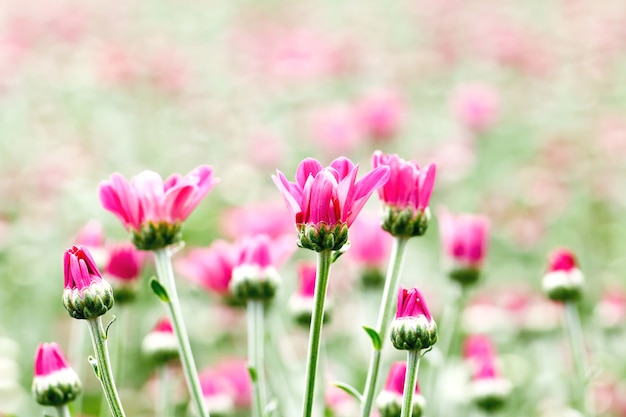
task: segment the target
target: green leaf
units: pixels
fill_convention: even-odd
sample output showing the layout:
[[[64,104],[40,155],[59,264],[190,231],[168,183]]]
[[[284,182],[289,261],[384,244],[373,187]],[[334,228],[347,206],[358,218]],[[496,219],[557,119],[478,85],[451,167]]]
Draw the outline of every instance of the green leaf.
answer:
[[[165,288],[156,278],[157,277],[152,277],[150,281],[150,285],[154,293],[163,301],[169,304],[170,300],[170,299],[166,289]]]
[[[363,398],[361,394],[357,389],[346,383],[335,381],[337,382],[332,382],[333,385],[341,389],[350,395],[354,398],[360,403],[362,403],[363,399]]]
[[[253,383],[256,383],[258,378],[257,372],[256,368],[250,365],[247,365],[247,368],[251,379]]]
[[[369,336],[371,338],[372,344],[375,350],[379,350],[380,351],[382,347],[382,343],[381,338],[378,332],[372,328],[371,328],[367,326],[363,326],[363,328]]]

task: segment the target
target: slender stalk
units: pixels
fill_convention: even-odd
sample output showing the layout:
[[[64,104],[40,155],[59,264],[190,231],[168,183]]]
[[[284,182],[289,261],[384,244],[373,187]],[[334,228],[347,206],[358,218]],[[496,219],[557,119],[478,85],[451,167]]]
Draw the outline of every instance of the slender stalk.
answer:
[[[401,413],[401,417],[412,417],[413,402],[413,398],[416,385],[421,355],[421,350],[412,350],[407,352],[407,367],[403,395],[403,401]]]
[[[587,385],[587,365],[586,356],[584,350],[584,339],[581,327],[577,304],[573,302],[565,302],[566,326],[566,332],[568,336],[572,357],[574,362],[577,379],[576,383],[578,392],[574,395],[575,401],[583,414],[588,413],[586,401],[587,395],[586,391]]]
[[[179,352],[186,382],[193,402],[200,417],[209,417],[209,413],[206,406],[205,406],[197,371],[191,349],[187,332],[183,321],[181,308],[176,288],[170,255],[167,248],[154,250],[158,279],[167,288],[169,299],[166,303],[174,331],[178,342]]]
[[[302,413],[303,417],[311,417],[315,394],[315,386],[320,343],[324,311],[324,304],[327,290],[332,254],[332,250],[327,250],[317,253],[317,273],[315,286],[314,301],[310,330],[306,374],[306,383],[303,401],[303,409]]]
[[[123,305],[117,304],[117,313],[116,326],[119,330],[119,333],[116,338],[112,343],[111,352],[112,357],[111,360],[113,372],[117,377],[117,382],[120,386],[124,387],[124,373],[123,375],[124,367],[120,365],[123,364],[125,340],[127,340],[127,331],[128,323],[126,317],[127,308]],[[106,416],[107,401],[105,397],[102,396],[100,406],[100,416]]]
[[[71,416],[68,405],[67,404],[65,405],[56,407],[57,412],[59,417],[71,417]]]
[[[101,383],[110,410],[113,417],[125,417],[125,415],[114,380],[106,339],[106,334],[102,324],[102,317],[87,320],[89,327],[92,342],[96,357],[97,365],[97,375]]]
[[[160,365],[158,370],[159,378],[158,383],[160,392],[160,396],[158,405],[155,411],[156,417],[169,417],[173,415],[172,410],[170,410],[170,396],[171,388],[169,382],[170,375],[167,364]]]
[[[396,237],[393,245],[384,288],[378,316],[377,327],[376,329],[381,339],[381,350],[373,349],[371,355],[363,397],[362,412],[362,417],[369,417],[370,415],[380,369],[382,347],[387,339],[387,334],[390,322],[393,315],[393,302],[398,291],[399,278],[406,250],[407,238]]]
[[[264,358],[265,329],[264,326],[264,306],[263,301],[257,300],[248,300],[247,305],[248,345],[248,359],[249,365],[256,371],[256,378],[253,382],[254,397],[253,400],[252,417],[262,417],[267,403],[267,384],[265,375]]]

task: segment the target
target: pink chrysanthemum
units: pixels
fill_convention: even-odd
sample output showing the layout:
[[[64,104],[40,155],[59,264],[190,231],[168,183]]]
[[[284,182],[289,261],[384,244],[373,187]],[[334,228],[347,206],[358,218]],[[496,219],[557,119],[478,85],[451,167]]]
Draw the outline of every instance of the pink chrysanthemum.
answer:
[[[162,248],[180,240],[180,231],[181,223],[186,220],[195,208],[217,182],[213,175],[212,167],[207,166],[199,166],[184,176],[174,174],[164,181],[157,173],[150,171],[143,171],[137,175],[129,182],[121,175],[116,173],[111,176],[109,181],[103,181],[100,186],[100,199],[103,207],[117,216],[126,228],[133,233],[133,242],[138,249],[153,250]]]
[[[81,384],[78,376],[74,370],[69,366],[59,346],[54,343],[43,343],[38,346],[35,358],[34,367],[34,377],[32,387],[32,391],[36,400],[40,404],[50,406],[59,406],[64,405],[74,400],[81,391]]]
[[[377,167],[357,182],[358,165],[354,165],[349,159],[342,157],[333,161],[329,166],[324,168],[317,160],[309,158],[301,162],[297,169],[295,182],[289,182],[281,171],[272,177],[282,194],[298,230],[300,246],[319,251],[330,249],[339,250],[347,241],[347,231],[373,192],[386,183],[389,177],[389,167]]]

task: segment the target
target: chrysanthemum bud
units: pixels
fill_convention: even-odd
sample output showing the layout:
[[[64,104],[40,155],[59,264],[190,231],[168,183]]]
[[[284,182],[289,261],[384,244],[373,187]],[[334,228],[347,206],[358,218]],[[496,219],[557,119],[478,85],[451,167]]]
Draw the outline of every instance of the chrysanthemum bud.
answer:
[[[426,232],[430,218],[429,204],[436,173],[436,166],[432,164],[424,169],[420,169],[416,162],[402,160],[398,155],[384,154],[380,151],[376,151],[372,157],[372,164],[374,168],[386,166],[390,168],[390,176],[388,182],[378,189],[379,198],[383,204],[383,229],[394,236],[407,238],[422,235]]]
[[[67,363],[63,355],[59,346],[55,343],[44,343],[39,345],[36,353],[34,367],[34,377],[32,387],[32,391],[36,401],[41,405],[50,406],[62,406],[74,400],[81,393],[81,383],[77,374]]]
[[[113,291],[110,285],[103,280],[93,258],[87,249],[81,246],[74,246],[65,252],[64,259],[64,284],[63,303],[70,316],[77,319],[92,319],[104,315],[114,305]]]
[[[499,375],[496,364],[496,350],[488,336],[476,335],[470,336],[465,340],[463,355],[472,368],[473,372],[469,387],[471,401],[478,407],[489,412],[495,411],[501,408],[505,403],[509,396],[512,386],[511,382],[507,379]]]
[[[437,340],[437,327],[435,322],[429,312],[422,296],[416,287],[409,290],[401,287],[398,296],[398,305],[396,315],[391,325],[391,340],[395,348],[401,350],[420,350],[430,348]]]
[[[378,396],[376,400],[376,406],[380,413],[380,417],[400,417],[402,407],[407,365],[405,361],[400,361],[392,364],[383,390]],[[420,394],[419,385],[416,383],[415,392],[413,398],[412,417],[421,417],[425,405],[425,398]]]
[[[271,240],[268,235],[262,234],[246,238],[242,241],[239,259],[232,273],[232,278],[229,285],[230,290],[234,297],[244,300],[269,300],[274,297],[280,282],[280,277],[276,268],[277,264],[283,261],[293,250],[294,246],[291,240],[277,239]]]
[[[289,300],[288,307],[296,323],[308,329],[310,325],[314,303],[314,294],[316,279],[316,267],[315,263],[303,263],[299,265],[298,273],[300,284],[297,292],[293,294]],[[323,322],[326,323],[330,320],[330,304],[327,299],[324,308]]]
[[[159,321],[152,330],[152,331],[145,336],[142,342],[142,351],[144,355],[159,364],[166,363],[171,360],[179,357],[178,343],[170,321],[164,318]]]
[[[557,249],[551,255],[549,261],[548,270],[544,276],[543,281],[543,287],[544,291],[549,298],[555,301],[564,302],[569,302],[578,301],[581,297],[584,284],[584,275],[578,267],[577,259],[572,252],[566,249]]]

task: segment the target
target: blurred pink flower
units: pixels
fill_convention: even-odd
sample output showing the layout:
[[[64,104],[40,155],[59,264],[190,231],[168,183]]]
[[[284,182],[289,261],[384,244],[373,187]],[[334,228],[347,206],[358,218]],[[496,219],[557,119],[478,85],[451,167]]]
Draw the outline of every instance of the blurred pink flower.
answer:
[[[58,344],[54,343],[39,343],[36,353],[34,364],[34,376],[32,386],[32,391],[37,402],[42,405],[60,407],[74,400],[81,392],[81,383],[77,374],[68,364]]]
[[[278,268],[292,255],[296,248],[291,235],[284,235],[274,239],[265,234],[246,236],[239,242],[240,251],[239,252],[239,257],[235,265],[235,269],[241,268],[256,269],[261,275],[266,268]]]
[[[363,267],[368,268],[384,268],[388,258],[393,240],[392,236],[381,228],[381,221],[379,216],[372,216],[364,213],[355,220],[351,229],[350,248],[347,252],[347,256]]]
[[[34,367],[34,377],[48,377],[60,372],[60,373],[71,371],[71,369],[64,356],[58,344],[54,342],[50,343],[43,343],[39,344],[36,353]]]
[[[563,248],[559,248],[552,251],[549,257],[547,268],[547,272],[555,272],[559,271],[570,272],[573,270],[578,268],[578,263],[574,254],[569,249]]]
[[[183,258],[179,260],[175,263],[176,269],[184,276],[201,285],[209,291],[221,296],[225,296],[229,294],[229,284],[232,278],[232,271],[239,257],[240,250],[237,244],[231,244],[223,240],[216,240],[207,248],[194,248]]]
[[[115,85],[128,85],[139,81],[141,76],[141,66],[135,54],[125,46],[111,43],[100,47],[97,63],[97,71],[102,81],[108,84]]]
[[[496,350],[490,338],[484,335],[470,335],[465,340],[463,347],[463,355],[466,361],[470,362],[474,372],[472,374],[474,379],[485,379],[496,378],[498,374],[496,366]]]
[[[461,85],[453,93],[451,99],[451,107],[453,114],[463,126],[473,133],[481,133],[492,127],[498,121],[500,110],[500,101],[498,93],[493,87],[483,84],[474,83]]]
[[[621,287],[613,286],[605,290],[602,295],[594,310],[594,315],[597,322],[601,327],[608,329],[621,329],[626,321],[626,291]]]
[[[407,366],[406,361],[398,361],[393,363],[390,368],[389,373],[383,388],[386,391],[398,394],[402,396],[404,392],[404,385],[406,376],[406,372]],[[415,393],[420,393],[419,385],[420,384],[416,384]]]
[[[196,168],[183,177],[179,174],[174,174],[164,181],[158,174],[152,171],[143,171],[137,175],[129,182],[120,174],[116,173],[112,174],[109,181],[103,181],[100,185],[99,196],[103,207],[117,216],[121,221],[126,229],[140,235],[148,232],[143,229],[162,225],[173,226],[179,226],[191,213],[217,182],[210,166],[203,165]],[[169,244],[174,242],[165,242]]]
[[[67,4],[63,5],[59,5],[47,11],[44,16],[44,24],[43,28],[46,34],[57,40],[68,43],[75,43],[79,41],[85,33],[87,24],[87,16],[85,12],[79,5],[74,4],[72,5]]]
[[[298,296],[302,298],[307,298],[312,299],[314,296],[314,291],[316,283],[316,272],[317,270],[315,262],[303,262],[298,265],[298,270],[299,285],[297,291]]]
[[[284,206],[275,202],[265,202],[263,203],[257,203],[245,206],[229,208],[224,212],[220,223],[221,231],[227,236],[234,239],[247,235],[266,234],[274,238],[292,232],[293,228],[293,222],[285,215]]]
[[[383,389],[378,396],[376,400],[376,406],[383,416],[392,416],[397,415],[402,407],[407,365],[406,361],[398,361],[392,363]],[[424,398],[420,393],[419,384],[416,380],[415,392],[414,390],[412,411],[409,415],[421,415],[426,402]]]
[[[183,58],[178,50],[173,46],[162,47],[152,52],[149,56],[146,63],[146,70],[148,79],[157,87],[167,93],[176,93],[181,91],[186,86],[189,76],[190,71],[187,63]]]
[[[387,181],[389,176],[389,167],[376,167],[357,182],[358,165],[354,165],[349,159],[342,157],[335,160],[327,167],[323,168],[318,161],[310,158],[303,160],[298,166],[296,176],[296,182],[289,182],[281,171],[277,171],[277,175],[272,176],[274,182],[281,192],[297,228],[301,229],[305,226],[309,225],[319,228],[324,226],[345,225],[350,226],[353,222],[372,193]]]
[[[105,241],[104,230],[102,225],[99,221],[95,220],[90,220],[81,228],[74,239],[77,245],[81,245],[89,247],[90,249],[103,247]]]
[[[356,105],[357,116],[360,127],[360,131],[364,132],[371,138],[375,140],[387,140],[392,139],[397,135],[406,112],[406,105],[397,92],[393,91],[383,91],[381,90],[365,96],[358,101]]]
[[[457,267],[466,268],[473,268],[480,269],[487,254],[489,242],[489,235],[490,223],[488,218],[484,216],[467,214],[453,214],[444,208],[438,211],[438,215],[440,228],[441,240],[445,255],[455,263]]]
[[[109,259],[105,271],[109,276],[127,282],[137,280],[141,275],[145,258],[144,253],[137,250],[130,244],[119,244],[109,248]]]
[[[240,409],[245,409],[250,407],[252,395],[252,384],[247,367],[243,360],[232,359],[223,362],[212,368],[202,371],[199,376],[201,388],[207,402],[208,407],[211,412],[232,412],[235,408]]]

